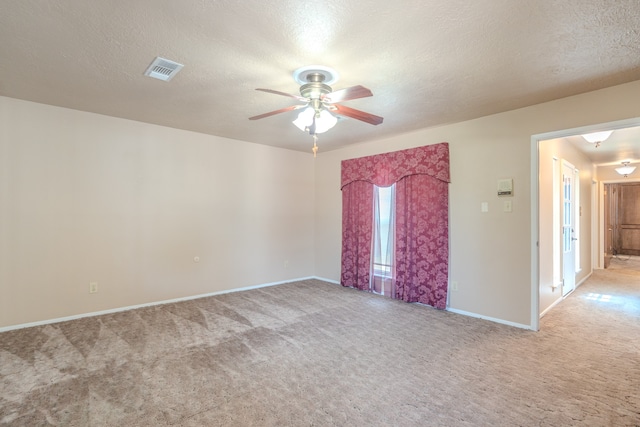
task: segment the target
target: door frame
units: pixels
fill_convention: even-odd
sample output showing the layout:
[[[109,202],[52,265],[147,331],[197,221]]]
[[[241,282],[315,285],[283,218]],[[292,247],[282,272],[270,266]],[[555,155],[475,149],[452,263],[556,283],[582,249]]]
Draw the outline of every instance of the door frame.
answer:
[[[530,330],[539,331],[540,318],[539,301],[540,279],[539,262],[540,258],[539,243],[539,196],[539,145],[540,141],[548,140],[589,133],[601,130],[604,128],[613,130],[640,126],[640,118],[633,118],[584,126],[580,127],[532,135],[530,141],[530,156],[531,160],[530,175],[531,236],[530,241],[531,263],[531,287]],[[595,239],[592,233],[590,246],[592,254],[591,259],[598,259],[598,265],[592,265],[592,269],[602,268],[604,260],[604,254],[600,250],[603,234],[603,228],[600,224],[603,212],[602,201],[602,191],[599,191],[599,207],[598,214],[592,214],[592,229],[600,228],[599,239]],[[598,188],[603,189],[603,183],[600,182]]]
[[[621,177],[620,179],[599,181],[598,186],[599,191],[598,198],[599,208],[600,206],[599,213],[600,219],[598,223],[599,233],[599,242],[597,255],[598,265],[600,268],[604,268],[605,242],[605,235],[607,226],[604,222],[605,218],[604,213],[605,206],[604,205],[604,186],[607,184],[614,184],[625,183],[640,182],[640,178],[625,178]]]

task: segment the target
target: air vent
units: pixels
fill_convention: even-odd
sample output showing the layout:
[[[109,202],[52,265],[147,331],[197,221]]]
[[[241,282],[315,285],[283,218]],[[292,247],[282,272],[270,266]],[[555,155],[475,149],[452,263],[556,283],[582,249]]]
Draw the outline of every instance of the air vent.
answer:
[[[183,65],[160,57],[156,57],[154,61],[150,65],[145,72],[144,75],[164,81],[168,81],[172,79],[174,75],[178,73],[182,69]]]

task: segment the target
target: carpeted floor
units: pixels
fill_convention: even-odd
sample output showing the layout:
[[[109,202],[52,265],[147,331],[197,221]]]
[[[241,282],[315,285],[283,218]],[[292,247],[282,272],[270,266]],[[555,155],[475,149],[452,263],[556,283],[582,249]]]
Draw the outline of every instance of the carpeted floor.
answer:
[[[640,272],[621,270],[599,271],[541,320],[541,331],[537,333],[425,307],[401,302],[312,280],[2,333],[0,337],[0,425],[23,426],[567,426],[640,426]]]
[[[608,269],[623,270],[631,270],[640,272],[640,256],[626,255],[617,255],[612,257],[609,264]]]

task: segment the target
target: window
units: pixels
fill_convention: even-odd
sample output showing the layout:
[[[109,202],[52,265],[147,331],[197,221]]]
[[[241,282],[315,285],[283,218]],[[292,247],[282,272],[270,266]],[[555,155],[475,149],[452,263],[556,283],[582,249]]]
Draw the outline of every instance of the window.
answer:
[[[394,218],[393,211],[395,191],[395,184],[388,187],[382,187],[374,186],[373,251],[372,264],[373,262],[373,274],[372,278],[374,282],[383,279],[392,279],[394,243]],[[384,286],[374,286],[374,291],[385,295]]]
[[[342,250],[340,283],[345,286],[376,293],[409,302],[418,302],[442,309],[446,308],[448,284],[448,209],[449,153],[447,142],[431,145],[341,161],[342,217]]]

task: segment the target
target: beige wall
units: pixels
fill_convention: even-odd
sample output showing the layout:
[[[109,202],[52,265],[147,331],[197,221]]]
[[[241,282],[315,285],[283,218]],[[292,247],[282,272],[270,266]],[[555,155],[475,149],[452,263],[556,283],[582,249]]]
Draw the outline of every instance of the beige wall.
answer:
[[[592,273],[592,249],[594,242],[592,238],[592,214],[597,217],[597,212],[592,212],[592,201],[593,165],[587,157],[568,142],[563,139],[557,139],[541,141],[539,145],[539,242],[540,246],[539,271],[540,286],[539,291],[539,312],[543,312],[562,298],[562,287],[553,288],[553,169],[554,165],[553,158],[557,159],[555,166],[560,178],[562,161],[566,160],[579,170],[580,206],[582,213],[580,217],[579,230],[580,265],[582,269],[576,273],[576,283],[580,283]],[[558,196],[561,196],[561,185],[559,181]],[[560,262],[560,275],[562,276],[562,266]]]
[[[163,127],[0,97],[0,327],[68,316],[311,276],[314,272],[314,164],[312,155]],[[89,282],[98,282],[99,293],[89,294]]]
[[[316,275],[338,281],[340,268],[341,198],[339,184],[340,160],[447,141],[450,145],[451,163],[450,207],[450,280],[458,282],[459,291],[450,292],[450,305],[452,309],[523,325],[530,325],[537,313],[532,313],[532,278],[535,274],[531,267],[532,247],[531,231],[532,223],[531,187],[532,166],[531,143],[532,135],[631,118],[640,117],[640,81],[470,121],[422,130],[391,138],[347,147],[319,155],[316,164]],[[496,195],[496,181],[500,178],[514,178],[513,213],[502,212],[500,199]],[[489,213],[480,213],[480,203],[489,202]]]
[[[448,141],[451,154],[450,216],[450,277],[460,288],[450,294],[451,309],[527,326],[532,320],[532,264],[531,142],[532,135],[640,116],[640,81],[527,108],[320,153],[316,160],[306,154],[0,97],[0,327],[316,275],[330,280],[339,281],[341,232],[340,160]],[[514,178],[513,213],[502,212],[502,200],[496,196],[496,181],[501,178]],[[88,294],[88,283],[99,282],[99,293]],[[481,202],[489,203],[489,213],[480,213]]]

